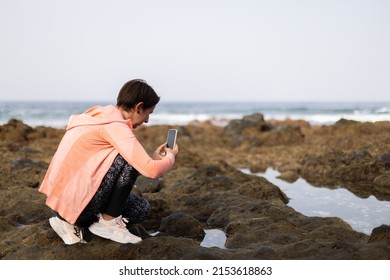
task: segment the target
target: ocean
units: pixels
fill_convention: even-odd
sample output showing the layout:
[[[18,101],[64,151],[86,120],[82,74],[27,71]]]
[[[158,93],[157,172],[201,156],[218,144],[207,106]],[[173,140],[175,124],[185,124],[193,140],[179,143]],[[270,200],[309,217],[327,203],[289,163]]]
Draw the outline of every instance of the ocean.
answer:
[[[288,118],[295,120],[300,119],[305,120],[314,125],[330,125],[342,118],[366,122],[385,121],[390,121],[390,102],[352,102],[350,103],[342,102],[229,102],[160,102],[157,106],[153,114],[150,116],[149,125],[167,124],[172,125],[185,125],[193,121],[204,121],[209,120],[218,125],[226,125],[230,119],[240,119],[244,116],[254,113],[260,113],[264,115],[265,120],[275,119],[280,120]],[[111,103],[99,102],[10,102],[0,101],[0,124],[6,123],[11,119],[18,119],[33,127],[40,126],[47,126],[59,128],[65,128],[70,115],[82,113],[87,109],[96,105],[106,105]]]

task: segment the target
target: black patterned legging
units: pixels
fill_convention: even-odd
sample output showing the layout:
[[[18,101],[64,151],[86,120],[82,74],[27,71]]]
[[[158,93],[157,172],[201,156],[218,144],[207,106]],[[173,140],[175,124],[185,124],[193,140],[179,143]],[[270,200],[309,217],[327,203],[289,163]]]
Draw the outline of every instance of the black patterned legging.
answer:
[[[143,198],[130,193],[139,174],[132,166],[128,164],[120,154],[118,154],[113,163],[104,177],[97,191],[89,203],[77,219],[76,224],[82,227],[87,227],[94,222],[97,221],[97,214],[104,213],[116,217],[120,215],[128,219],[130,224],[138,223],[144,220],[148,216],[150,208],[149,202]]]

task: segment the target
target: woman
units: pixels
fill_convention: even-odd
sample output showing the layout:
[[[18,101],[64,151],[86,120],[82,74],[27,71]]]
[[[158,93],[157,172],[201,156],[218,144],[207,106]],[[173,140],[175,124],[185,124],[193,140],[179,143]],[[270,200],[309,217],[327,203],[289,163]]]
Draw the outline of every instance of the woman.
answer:
[[[50,219],[50,225],[66,244],[74,244],[80,242],[84,242],[82,229],[88,227],[93,234],[122,243],[140,243],[141,238],[130,233],[126,226],[127,222],[138,223],[146,218],[149,212],[149,203],[144,199],[130,193],[138,174],[151,178],[156,178],[162,176],[168,172],[174,164],[178,149],[177,145],[172,149],[167,148],[165,144],[159,145],[151,158],[133,134],[133,130],[142,124],[148,122],[150,116],[160,99],[152,88],[144,80],[131,80],[122,87],[117,98],[117,105],[99,106],[94,107],[79,115],[71,116],[65,133],[51,162],[39,190],[47,196],[46,204],[58,214]]]

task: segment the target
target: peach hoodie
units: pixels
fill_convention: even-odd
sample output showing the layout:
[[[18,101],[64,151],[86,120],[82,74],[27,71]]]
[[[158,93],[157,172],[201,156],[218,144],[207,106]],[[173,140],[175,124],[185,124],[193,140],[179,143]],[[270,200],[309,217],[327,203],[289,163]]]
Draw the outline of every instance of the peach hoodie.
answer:
[[[176,161],[174,155],[170,153],[161,160],[153,160],[138,141],[134,135],[131,121],[124,120],[122,113],[114,106],[96,106],[79,115],[72,115],[69,120],[66,133],[62,139],[55,154],[52,159],[48,169],[41,185],[39,191],[47,195],[46,204],[61,215],[64,219],[73,224],[99,188],[103,178],[112,164],[119,152],[126,161],[145,177],[156,178],[167,173]]]

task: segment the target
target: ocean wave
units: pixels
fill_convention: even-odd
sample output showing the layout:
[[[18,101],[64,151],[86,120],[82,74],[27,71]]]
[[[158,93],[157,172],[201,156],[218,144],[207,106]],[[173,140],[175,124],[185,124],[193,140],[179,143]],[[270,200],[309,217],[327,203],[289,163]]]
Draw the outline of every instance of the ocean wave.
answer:
[[[390,121],[390,103],[369,103],[365,104],[335,103],[259,103],[195,103],[191,102],[185,103],[165,103],[159,104],[155,111],[150,117],[150,121],[148,125],[157,125],[161,124],[176,125],[185,125],[195,121],[210,121],[215,124],[223,126],[233,119],[240,119],[247,115],[255,113],[259,113],[263,114],[266,120],[274,119],[281,120],[287,119],[298,120],[305,120],[312,124],[327,125],[333,124],[342,118],[347,119],[366,122],[386,121]],[[12,118],[21,120],[32,127],[41,126],[49,126],[58,128],[62,128],[66,127],[69,116],[73,114],[78,114],[95,105],[93,102],[70,102],[66,103],[56,102],[26,102],[22,103],[18,102],[0,102],[0,124],[6,123]]]
[[[376,109],[375,112],[377,114],[390,114],[390,107],[383,107]]]

